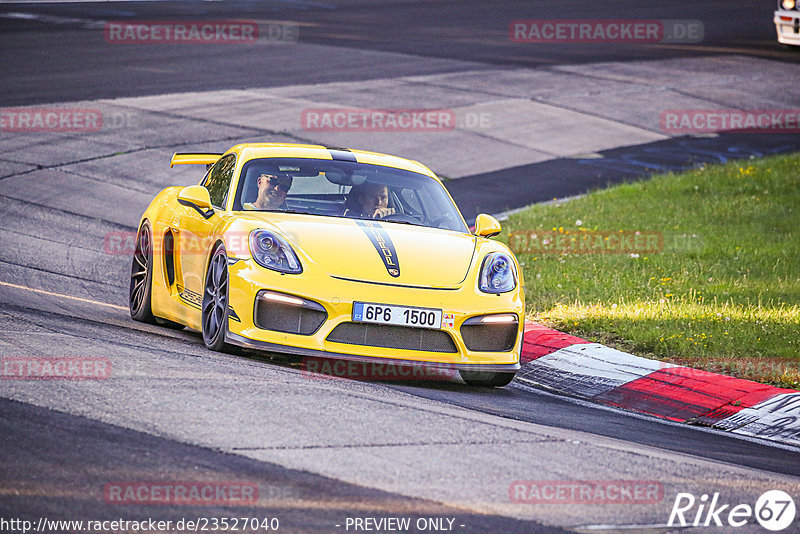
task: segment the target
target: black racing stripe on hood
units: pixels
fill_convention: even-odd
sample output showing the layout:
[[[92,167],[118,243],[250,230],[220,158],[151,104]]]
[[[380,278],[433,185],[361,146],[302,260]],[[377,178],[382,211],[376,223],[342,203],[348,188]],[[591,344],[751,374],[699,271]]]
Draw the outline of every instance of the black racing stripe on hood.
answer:
[[[370,240],[381,258],[388,272],[391,276],[396,278],[400,276],[400,270],[399,259],[392,241],[385,229],[377,222],[372,221],[355,220],[356,224],[361,228]]]

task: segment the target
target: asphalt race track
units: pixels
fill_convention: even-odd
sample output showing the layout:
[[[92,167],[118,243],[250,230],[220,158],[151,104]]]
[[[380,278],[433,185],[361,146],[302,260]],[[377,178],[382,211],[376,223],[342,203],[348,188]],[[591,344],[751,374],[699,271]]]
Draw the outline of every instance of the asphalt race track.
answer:
[[[39,19],[6,16],[2,23],[3,77],[0,84],[5,106],[198,90],[281,86],[308,83],[366,80],[391,76],[467,70],[466,61],[495,66],[543,67],[591,62],[645,60],[741,53],[777,61],[798,62],[798,53],[776,45],[771,5],[766,9],[763,2],[685,1],[661,2],[656,10],[647,4],[616,0],[601,3],[528,1],[484,2],[474,0],[433,2],[388,2],[361,0],[339,2],[270,0],[263,2],[120,2],[116,3],[43,5],[9,4],[2,11],[38,15]],[[267,59],[262,48],[232,50],[225,46],[184,47],[178,46],[123,46],[109,54],[101,32],[87,35],[84,29],[90,21],[177,20],[189,18],[200,20],[241,19],[298,25],[301,44],[330,46],[301,52],[291,47],[271,47]],[[701,20],[704,24],[704,41],[698,44],[664,46],[595,44],[585,46],[548,44],[531,51],[530,47],[509,41],[508,28],[511,20],[552,18]],[[402,55],[407,58],[358,54],[358,50]],[[408,56],[425,60],[408,61]]]
[[[197,183],[198,169],[169,169],[168,155],[177,150],[223,150],[240,140],[338,142],[411,156],[452,178],[446,183],[468,218],[483,210],[493,213],[699,162],[800,150],[797,133],[667,136],[646,111],[661,99],[678,106],[789,108],[799,103],[797,53],[775,43],[771,3],[755,2],[535,2],[312,0],[258,2],[0,3],[0,107],[74,105],[129,119],[113,129],[87,133],[0,132],[0,357],[59,356],[102,358],[110,364],[110,377],[100,380],[0,380],[0,531],[23,532],[1,520],[143,520],[170,521],[241,517],[279,520],[278,532],[389,531],[355,527],[354,518],[409,518],[412,532],[673,532],[667,525],[677,494],[719,495],[719,504],[753,504],[767,490],[781,489],[800,501],[800,456],[795,448],[600,407],[518,384],[487,392],[468,388],[458,380],[378,382],[322,377],[304,371],[294,359],[275,354],[209,352],[197,332],[170,330],[131,321],[127,307],[130,255],[109,248],[109,236],[132,233],[148,201],[164,186]],[[295,109],[338,102],[377,107],[487,106],[494,111],[491,131],[462,130],[440,142],[411,136],[331,138],[295,127]],[[702,20],[704,40],[688,44],[547,44],[535,48],[508,40],[510,20],[567,18]],[[287,42],[252,45],[108,45],[101,30],[106,21],[248,19],[268,28],[289,27],[299,32]],[[513,489],[516,480],[571,484],[583,481],[639,481],[659,488],[658,498],[639,504],[516,501]],[[180,505],[145,502],[120,505],[109,488],[133,484],[233,484],[256,488],[257,499],[243,503],[234,498]],[[530,144],[509,126],[501,107],[533,105],[551,112]],[[742,528],[705,526],[703,532],[765,532],[752,516]],[[594,130],[557,129],[563,120],[597,124]],[[682,78],[680,88],[665,79],[651,81],[659,71]],[[547,132],[570,149],[540,145]],[[85,531],[44,525],[39,532]],[[270,532],[261,523],[249,532]]]

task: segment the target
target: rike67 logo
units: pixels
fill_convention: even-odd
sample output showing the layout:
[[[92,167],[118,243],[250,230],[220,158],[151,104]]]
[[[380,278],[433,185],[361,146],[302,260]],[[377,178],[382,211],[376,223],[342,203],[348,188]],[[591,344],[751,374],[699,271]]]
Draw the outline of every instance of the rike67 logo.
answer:
[[[690,493],[678,493],[675,500],[669,517],[668,526],[695,527],[721,526],[740,527],[752,522],[753,517],[763,528],[772,531],[781,531],[793,524],[796,513],[795,501],[786,492],[779,490],[770,490],[761,495],[757,500],[754,507],[744,503],[733,506],[730,504],[721,502],[719,493],[714,493],[709,500],[709,495],[704,494],[698,499]]]

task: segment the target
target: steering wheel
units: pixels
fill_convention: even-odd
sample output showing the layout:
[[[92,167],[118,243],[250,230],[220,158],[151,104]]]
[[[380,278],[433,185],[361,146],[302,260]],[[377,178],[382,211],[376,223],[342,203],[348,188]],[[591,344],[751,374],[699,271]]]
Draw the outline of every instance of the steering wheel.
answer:
[[[393,213],[385,216],[377,220],[392,222],[405,222],[418,225],[422,224],[419,220],[409,215],[402,213]]]

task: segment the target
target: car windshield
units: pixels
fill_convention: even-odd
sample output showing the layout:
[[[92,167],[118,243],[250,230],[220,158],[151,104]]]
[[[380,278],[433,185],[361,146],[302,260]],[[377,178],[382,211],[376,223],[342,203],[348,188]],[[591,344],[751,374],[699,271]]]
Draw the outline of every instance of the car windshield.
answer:
[[[440,183],[431,177],[414,172],[387,167],[347,161],[292,158],[261,158],[247,161],[243,167],[234,202],[233,211],[276,211],[358,219],[372,219],[395,223],[419,225],[469,233],[456,207]]]

